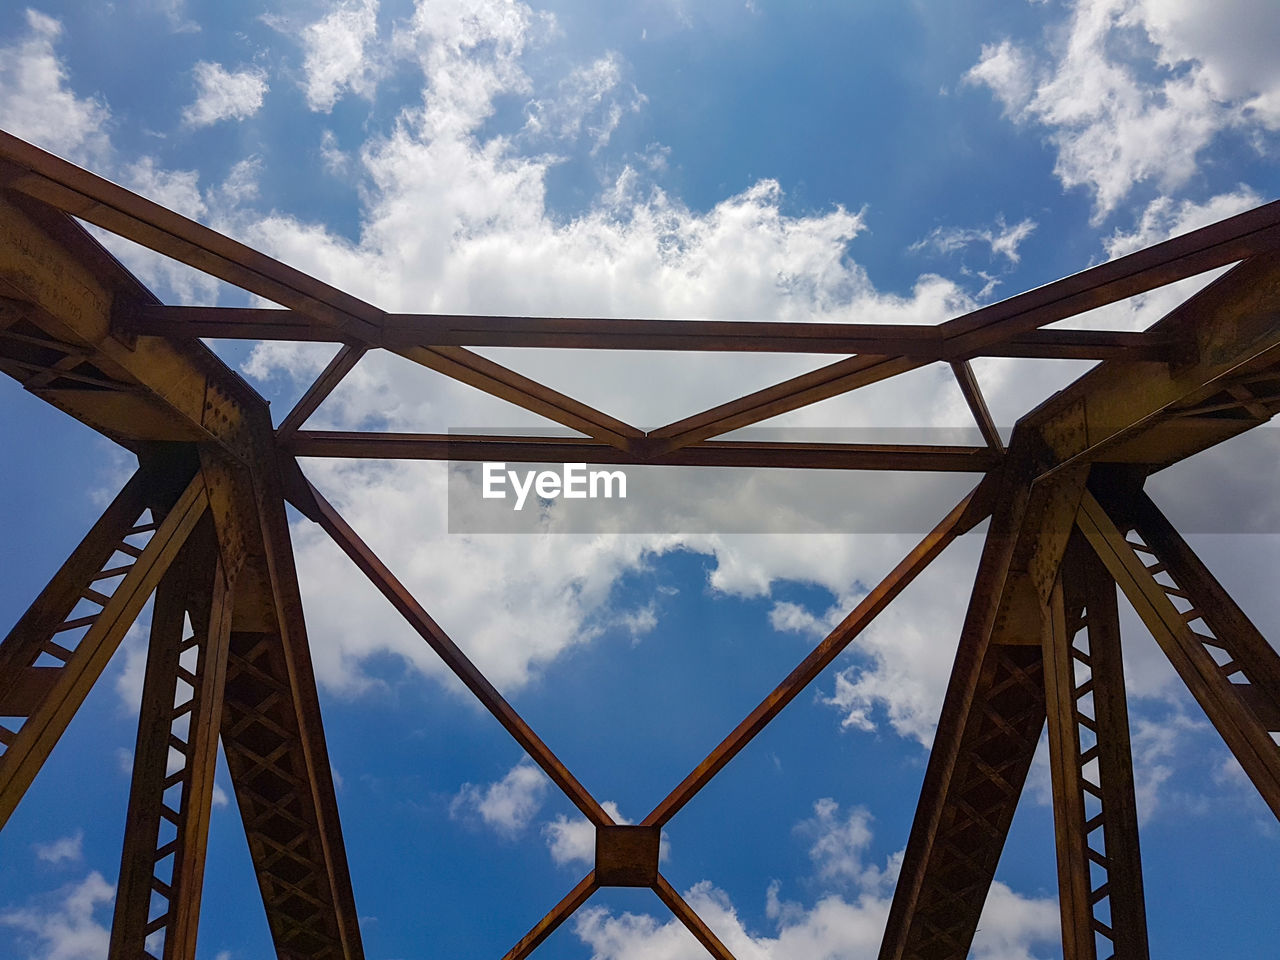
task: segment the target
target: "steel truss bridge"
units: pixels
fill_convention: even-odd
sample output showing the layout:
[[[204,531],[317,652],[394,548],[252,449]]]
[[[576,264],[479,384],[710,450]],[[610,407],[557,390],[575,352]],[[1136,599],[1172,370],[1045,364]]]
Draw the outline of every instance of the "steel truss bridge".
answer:
[[[363,954],[284,505],[317,522],[596,828],[595,866],[505,956],[523,959],[602,886],[649,886],[715,958],[733,956],[659,871],[659,831],[959,535],[990,521],[881,949],[880,960],[960,960],[967,955],[1039,738],[1048,727],[1064,956],[1069,960],[1149,957],[1116,593],[1125,595],[1272,811],[1280,815],[1280,657],[1143,490],[1148,475],[1264,423],[1280,410],[1280,201],[1258,208],[934,326],[391,314],[7,134],[0,133],[0,369],[28,391],[136,453],[139,468],[0,645],[0,825],[7,821],[149,597],[155,599],[110,951],[111,960],[190,960],[195,948],[217,744],[223,746],[277,955],[282,960],[360,960]],[[404,458],[970,472],[977,485],[639,825],[619,825],[303,475],[298,457]],[[482,346],[595,350],[748,351],[831,354],[833,363],[647,433],[475,353]],[[304,423],[366,351],[384,349],[577,431],[581,439],[306,431]],[[980,447],[717,440],[731,431],[935,363],[949,363],[986,442]],[[341,343],[332,361],[275,429],[265,401],[200,342],[202,337]],[[80,225],[83,220],[277,304],[285,310],[163,305]],[[969,360],[990,356],[1100,360],[1075,382],[1020,418],[1006,447],[991,419]],[[1048,325],[1216,268],[1231,267],[1144,332],[1095,332]]]

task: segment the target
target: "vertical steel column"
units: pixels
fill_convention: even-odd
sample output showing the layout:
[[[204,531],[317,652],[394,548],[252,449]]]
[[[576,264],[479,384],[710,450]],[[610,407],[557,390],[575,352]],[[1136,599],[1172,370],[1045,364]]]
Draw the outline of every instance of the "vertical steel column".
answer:
[[[1051,599],[1044,639],[1045,676],[1064,955],[1065,960],[1146,960],[1149,956],[1130,745],[1114,580],[1082,539],[1074,539],[1069,549]]]
[[[159,954],[165,960],[191,960],[194,956],[232,613],[232,590],[219,551],[211,516],[201,524],[157,589],[134,763],[134,770],[109,955],[112,960],[131,960]]]

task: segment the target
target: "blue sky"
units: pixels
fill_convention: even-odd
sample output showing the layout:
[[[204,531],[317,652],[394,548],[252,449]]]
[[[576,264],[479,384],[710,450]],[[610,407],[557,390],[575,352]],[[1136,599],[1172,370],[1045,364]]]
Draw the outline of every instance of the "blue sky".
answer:
[[[1280,9],[1271,0],[823,3],[646,0],[626,5],[450,0],[283,0],[252,8],[187,0],[118,0],[109,4],[46,3],[0,10],[0,126],[389,309],[517,314],[935,322],[1280,196]],[[626,817],[640,819],[911,546],[911,534],[702,533],[449,535],[442,465],[308,462],[307,473],[589,787]],[[574,812],[315,527],[296,516],[293,532],[367,956],[499,956],[586,871],[590,836]],[[741,958],[874,957],[980,543],[964,537],[669,826],[664,871]],[[1279,936],[1280,830],[1122,600],[1152,953],[1161,957],[1263,956]],[[121,841],[145,637],[145,613],[0,838],[0,960],[103,957]],[[109,443],[8,383],[0,391],[0,447],[25,454],[0,460],[5,567],[0,612],[12,624],[128,475],[128,458]],[[803,357],[578,356],[491,350],[488,354],[646,429],[822,363]],[[390,356],[368,355],[311,423],[342,428],[425,430],[538,427],[538,419]],[[1043,754],[1034,766],[974,951],[981,960],[1059,957],[1049,778]],[[269,957],[270,941],[224,769],[213,815],[199,953],[214,960]],[[703,955],[649,892],[605,891],[543,947],[540,956],[605,960]],[[944,366],[814,406],[770,427],[970,427],[968,411]],[[892,477],[845,503],[838,486],[671,471],[662,484],[766,517],[780,497],[873,518],[896,496]],[[1195,543],[1265,633],[1280,620],[1280,601],[1265,574],[1280,562],[1276,536],[1203,535]],[[331,347],[213,343],[283,414],[330,355]],[[1006,424],[1085,368],[1070,362],[984,361],[974,365],[999,423]],[[250,297],[118,241],[108,242],[166,302],[250,304]],[[1079,320],[1115,330],[1145,328],[1204,277]],[[1172,502],[1191,502],[1204,485],[1188,464],[1156,481]]]

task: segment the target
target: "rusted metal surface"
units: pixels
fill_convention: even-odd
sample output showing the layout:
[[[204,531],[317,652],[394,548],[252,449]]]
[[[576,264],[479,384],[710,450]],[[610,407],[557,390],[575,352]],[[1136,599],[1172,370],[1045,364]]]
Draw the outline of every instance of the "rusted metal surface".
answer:
[[[1064,958],[1072,960],[1149,960],[1149,951],[1115,582],[1078,533],[1072,540],[1051,598],[1044,635],[1045,681],[1062,922]]]
[[[955,355],[938,326],[864,323],[562,318],[387,314],[378,342],[384,347],[440,345],[577,349],[811,353],[900,355],[922,360],[952,361]],[[317,324],[301,313],[279,309],[153,305],[141,307],[117,318],[120,330],[136,335],[334,342],[342,341],[340,332]],[[981,351],[980,355],[1056,359],[1089,359],[1166,360],[1172,358],[1172,345],[1142,332],[1056,329],[1037,329],[1002,340]]]
[[[41,657],[60,663],[16,731],[0,727],[4,750],[0,758],[0,825],[6,822],[70,721],[101,674],[132,623],[209,504],[202,478],[195,477],[159,521],[159,484],[152,474],[139,474],[123,491],[0,646],[0,664],[6,688],[23,684],[25,670],[37,665]]]
[[[232,611],[232,583],[222,562],[212,521],[207,513],[157,587],[134,759],[132,782],[109,954],[111,960],[157,957],[163,960],[194,960],[202,889]],[[185,633],[188,619],[193,633]]]
[[[0,329],[13,335],[0,348],[0,356],[11,356],[14,349],[59,350],[45,357],[82,353],[92,366],[130,389],[108,390],[76,381],[47,381],[33,392],[147,459],[160,451],[201,469],[227,567],[241,570],[233,617],[240,630],[263,632],[272,651],[259,665],[283,691],[282,724],[273,742],[256,744],[299,774],[288,797],[275,792],[269,799],[303,811],[301,825],[272,820],[269,828],[314,857],[305,884],[324,892],[325,911],[308,915],[308,925],[336,945],[335,957],[360,958],[362,951],[298,593],[266,402],[199,342],[145,337],[131,339],[112,330],[113,312],[158,301],[67,214],[25,197],[0,192],[0,219],[4,226],[0,255],[0,289],[7,305],[0,313]],[[254,838],[263,831],[246,819],[246,830],[279,956],[310,956],[308,950],[293,952],[283,934],[292,918],[268,892],[299,880],[296,864],[274,860],[268,847]],[[15,677],[5,670],[0,684],[15,680],[12,700],[26,717],[55,694],[53,681],[63,668],[40,666]],[[10,811],[33,769],[5,781],[5,801]],[[256,796],[252,784],[240,783],[233,771],[233,785],[242,808]],[[7,733],[8,747],[18,746],[11,772],[27,747]],[[229,757],[235,753],[237,735],[223,733]],[[132,612],[116,625],[120,637],[128,627]],[[72,712],[81,696],[64,704]],[[62,372],[85,372],[83,364]],[[0,371],[14,372],[0,360]]]
[[[1280,748],[1271,734],[1277,714],[1280,658],[1148,499],[1143,496],[1137,504],[1123,505],[1123,529],[1091,494],[1086,494],[1079,517],[1081,530],[1135,608],[1170,661],[1272,811],[1280,818]]]
[[[642,824],[661,826],[667,822],[838,656],[879,613],[915,579],[953,540],[985,519],[991,508],[989,491],[979,488],[962,500],[859,604],[682,782],[643,820]]]
[[[661,831],[657,826],[615,825],[596,828],[595,870],[597,881],[601,886],[631,886],[652,887],[658,880]]]
[[[1029,492],[1023,484],[1005,479],[1000,483],[953,669],[902,864],[880,952],[881,960],[962,956],[966,954],[1045,717],[1039,650],[1028,646],[1004,647],[993,642],[1020,531],[1027,511]]]
[[[530,954],[566,920],[570,918],[600,887],[593,869],[558,903],[509,951],[504,955],[503,960],[521,960]]]
[[[717,960],[734,960],[734,956],[704,921],[680,895],[663,876],[659,874],[654,889],[661,900],[684,925],[699,943]]]
[[[452,640],[328,502],[313,487],[309,495],[318,508],[321,526],[415,630],[550,778],[594,825],[601,826],[613,825],[613,819]]]
[[[152,589],[160,584],[112,954],[136,957],[140,940],[165,928],[164,958],[192,955],[215,731],[221,737],[278,958],[363,958],[285,511],[285,496],[332,537],[598,829],[596,866],[506,956],[525,958],[603,885],[648,885],[713,957],[732,954],[658,870],[659,832],[957,536],[992,518],[882,944],[883,960],[958,960],[967,955],[1042,728],[1050,726],[1066,956],[1092,959],[1101,933],[1121,959],[1146,960],[1145,925],[1115,601],[1118,582],[1271,808],[1280,816],[1280,658],[1140,489],[1145,475],[1266,422],[1280,411],[1280,204],[1275,202],[934,326],[391,314],[17,139],[0,132],[0,373],[139,455],[144,465],[0,647],[0,715],[23,718],[17,729],[0,728],[0,824],[10,814]],[[985,478],[640,824],[619,826],[300,472],[297,456],[976,472]],[[600,350],[761,351],[841,355],[835,362],[647,433],[466,349],[475,346]],[[585,434],[580,438],[338,433],[300,429],[360,358],[382,348]],[[725,442],[718,435],[941,361],[950,364],[986,446]],[[344,346],[275,432],[264,400],[194,338],[201,336],[326,341]],[[280,311],[163,305],[71,218],[76,216],[281,305]],[[1006,450],[968,361],[981,356],[1097,359],[1103,362],[1021,420]],[[1045,329],[1047,325],[1199,273],[1238,264],[1145,332]],[[173,719],[160,706],[180,679],[195,690],[181,771],[160,769]],[[168,815],[155,792],[177,773],[184,785],[178,840],[157,846],[154,825]],[[190,641],[209,665],[190,671],[173,657]],[[154,919],[138,905],[160,888],[170,910]],[[174,876],[156,888],[156,861],[172,845]],[[205,543],[200,587],[182,550]],[[193,641],[180,635],[179,608],[193,613]],[[1102,470],[1124,471],[1125,483],[1108,484]]]
[[[297,456],[338,458],[532,462],[588,462],[598,464],[617,464],[942,472],[987,472],[1000,458],[990,448],[940,445],[807,443],[796,441],[708,441],[666,453],[647,454],[642,444],[625,451],[587,438],[566,438],[441,434],[412,434],[324,431],[302,431],[280,440],[287,451]]]

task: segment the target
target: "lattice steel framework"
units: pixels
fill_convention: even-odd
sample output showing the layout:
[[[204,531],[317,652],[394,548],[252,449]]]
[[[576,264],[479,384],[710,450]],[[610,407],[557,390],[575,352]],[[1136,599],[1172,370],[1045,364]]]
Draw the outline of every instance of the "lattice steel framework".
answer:
[[[1117,611],[1119,586],[1267,803],[1280,817],[1280,658],[1142,490],[1147,475],[1268,421],[1280,408],[1280,202],[1275,202],[935,326],[392,315],[2,132],[0,136],[0,369],[32,392],[137,454],[140,468],[0,646],[0,826],[7,820],[149,596],[156,597],[110,956],[193,957],[217,742],[222,741],[278,957],[360,959],[363,955],[285,515],[286,500],[322,527],[596,828],[596,865],[505,957],[524,958],[601,886],[649,886],[716,958],[732,954],[659,872],[659,831],[959,535],[990,522],[881,949],[881,960],[937,960],[966,957],[1040,736],[1048,726],[1065,957],[1072,960],[1147,958],[1148,947]],[[316,456],[972,472],[981,481],[638,826],[618,825],[301,472],[297,459]],[[473,353],[474,346],[835,354],[842,360],[647,433]],[[385,349],[577,431],[581,439],[306,431],[304,422],[369,349]],[[724,433],[936,362],[949,363],[986,442],[977,447],[726,441]],[[276,430],[264,400],[201,344],[200,337],[331,341],[341,349]],[[95,225],[281,305],[283,310],[164,306],[78,224]],[[1022,417],[1005,447],[968,361],[981,355],[1101,360],[1074,383]],[[1048,329],[1047,325],[1209,270],[1231,268],[1143,333]]]

